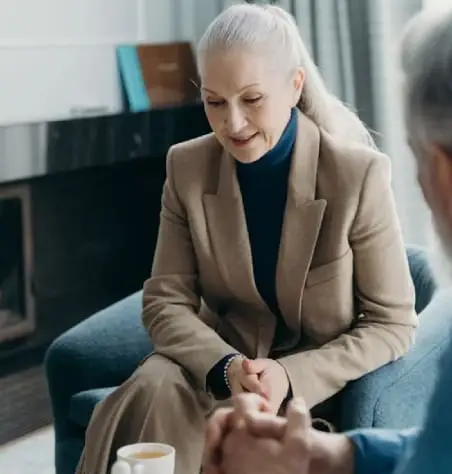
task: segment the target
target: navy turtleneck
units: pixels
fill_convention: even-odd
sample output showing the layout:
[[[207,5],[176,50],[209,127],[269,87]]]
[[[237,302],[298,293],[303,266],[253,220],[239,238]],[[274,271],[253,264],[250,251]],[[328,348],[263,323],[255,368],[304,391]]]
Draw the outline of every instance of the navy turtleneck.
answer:
[[[290,119],[279,141],[274,147],[258,160],[252,163],[245,163],[237,162],[237,175],[241,191],[253,261],[253,267],[255,282],[260,295],[274,314],[280,316],[276,293],[276,271],[284,213],[286,204],[289,171],[290,171],[292,153],[297,134],[297,114],[294,108]]]
[[[237,162],[237,176],[241,192],[252,256],[254,279],[259,293],[270,309],[278,317],[281,324],[281,316],[276,293],[276,270],[284,215],[286,204],[287,192],[292,153],[296,138],[297,130],[297,109],[293,109],[290,119],[277,144],[258,160],[252,163],[246,163]],[[225,370],[229,360],[236,355],[232,354],[225,357],[210,370],[207,379],[207,384],[217,398],[227,398],[230,394],[225,379]]]

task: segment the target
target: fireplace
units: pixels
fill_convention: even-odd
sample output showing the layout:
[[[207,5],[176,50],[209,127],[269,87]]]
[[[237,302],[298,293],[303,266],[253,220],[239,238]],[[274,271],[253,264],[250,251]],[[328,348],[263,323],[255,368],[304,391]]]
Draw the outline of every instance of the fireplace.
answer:
[[[166,154],[172,144],[207,133],[210,129],[201,104],[188,104],[137,113],[0,127],[0,378],[41,363],[46,349],[55,338],[93,313],[141,288],[150,271],[159,219],[162,187],[165,178]]]
[[[42,363],[47,346],[61,334],[95,312],[141,288],[150,271],[157,234],[162,188],[165,177],[166,153],[171,144],[210,132],[202,105],[194,105],[152,110],[142,113],[0,127],[0,394],[0,444],[49,423],[51,418],[46,385]]]
[[[0,187],[0,343],[9,342],[26,337],[35,330],[35,321],[34,302],[31,290],[32,254],[30,197],[29,188],[25,185]]]

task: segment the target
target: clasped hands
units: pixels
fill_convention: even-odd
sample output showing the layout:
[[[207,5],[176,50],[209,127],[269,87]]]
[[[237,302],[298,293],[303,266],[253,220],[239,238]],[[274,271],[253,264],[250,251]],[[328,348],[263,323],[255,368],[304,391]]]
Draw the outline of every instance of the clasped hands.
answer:
[[[227,374],[231,388],[232,396],[236,396],[242,393],[250,392],[259,395],[268,401],[268,406],[271,411],[276,414],[279,410],[288,393],[290,385],[287,374],[283,366],[276,361],[271,359],[244,359],[238,356],[229,366]]]
[[[288,405],[285,417],[275,416],[269,402],[260,396],[252,394],[242,394],[233,398],[233,406],[229,408],[220,408],[212,416],[207,425],[205,449],[203,460],[203,474],[352,474],[354,470],[354,450],[350,441],[343,435],[325,433],[312,429],[310,414],[303,400],[299,398],[291,401]]]

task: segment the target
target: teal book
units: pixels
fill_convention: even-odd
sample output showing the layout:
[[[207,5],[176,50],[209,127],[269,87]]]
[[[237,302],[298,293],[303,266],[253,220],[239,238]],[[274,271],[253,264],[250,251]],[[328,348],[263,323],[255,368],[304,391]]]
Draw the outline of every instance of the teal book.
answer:
[[[128,106],[129,111],[134,113],[146,111],[151,108],[151,103],[144,80],[136,46],[132,45],[122,45],[117,47],[117,57],[121,80]]]

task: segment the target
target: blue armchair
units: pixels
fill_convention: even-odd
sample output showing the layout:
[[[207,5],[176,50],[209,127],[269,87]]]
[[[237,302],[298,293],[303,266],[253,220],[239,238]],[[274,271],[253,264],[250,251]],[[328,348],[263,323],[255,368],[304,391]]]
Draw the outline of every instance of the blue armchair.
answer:
[[[141,293],[137,293],[101,311],[73,328],[54,341],[46,355],[46,369],[53,411],[56,442],[56,474],[73,474],[84,443],[84,433],[95,405],[132,374],[140,360],[152,350],[151,342],[141,324]],[[452,324],[452,295],[446,294],[437,297],[429,304],[435,291],[435,285],[428,265],[426,253],[420,248],[410,246],[407,250],[411,273],[416,289],[416,309],[421,320],[414,347],[405,357],[378,370],[348,385],[340,397],[340,405],[344,407],[338,417],[341,429],[361,427],[405,427],[419,424],[422,420],[427,402],[435,382],[437,361]]]

